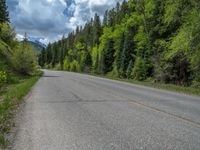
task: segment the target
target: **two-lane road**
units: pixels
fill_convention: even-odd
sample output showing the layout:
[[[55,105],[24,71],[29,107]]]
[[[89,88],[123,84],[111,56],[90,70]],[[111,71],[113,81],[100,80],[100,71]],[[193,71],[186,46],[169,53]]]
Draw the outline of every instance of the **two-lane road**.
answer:
[[[192,96],[150,88],[142,86],[131,84],[79,74],[66,72],[50,71],[45,70],[44,76],[39,81],[26,101],[20,121],[19,129],[17,133],[15,142],[13,145],[13,150],[135,150],[139,149],[166,150],[200,150],[200,97]]]

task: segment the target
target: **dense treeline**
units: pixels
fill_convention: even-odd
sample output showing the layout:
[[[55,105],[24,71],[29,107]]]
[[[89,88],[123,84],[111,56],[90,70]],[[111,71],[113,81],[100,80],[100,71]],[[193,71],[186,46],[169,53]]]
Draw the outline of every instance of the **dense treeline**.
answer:
[[[6,2],[6,0],[1,0],[0,3],[0,91],[1,93],[1,89],[6,83],[11,82],[13,76],[26,75],[32,75],[36,73],[37,72],[38,64],[37,56],[32,47],[26,37],[23,42],[18,42],[16,38],[16,34],[14,30],[10,27],[9,20],[9,13],[7,9]]]
[[[198,86],[200,81],[200,0],[131,0],[128,2],[125,1],[121,4],[117,3],[116,7],[110,10],[107,10],[102,21],[97,14],[88,22],[83,26],[78,26],[76,30],[68,34],[68,37],[51,44],[41,53],[39,61],[40,65],[44,67],[65,70],[81,72],[92,72],[102,74],[109,74],[121,78],[128,78],[138,80],[152,79],[156,82],[170,83],[187,86],[192,84]]]

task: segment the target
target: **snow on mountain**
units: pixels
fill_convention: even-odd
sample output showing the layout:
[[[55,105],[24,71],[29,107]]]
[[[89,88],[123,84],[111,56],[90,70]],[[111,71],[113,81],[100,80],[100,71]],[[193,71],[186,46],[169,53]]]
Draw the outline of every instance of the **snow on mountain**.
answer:
[[[36,45],[38,45],[38,47],[45,48],[46,48],[47,45],[49,41],[47,39],[39,37],[29,36],[28,37],[28,41],[33,44]],[[23,41],[25,37],[23,35],[17,34],[16,37],[18,40],[19,41]]]

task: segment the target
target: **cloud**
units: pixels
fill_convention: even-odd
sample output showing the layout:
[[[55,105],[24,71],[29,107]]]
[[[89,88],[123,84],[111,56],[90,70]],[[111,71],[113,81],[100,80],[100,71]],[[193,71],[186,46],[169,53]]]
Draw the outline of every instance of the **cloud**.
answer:
[[[24,40],[24,36],[20,34],[17,34],[16,37],[18,41],[23,41]]]
[[[23,35],[25,32],[29,35],[34,36],[44,37],[50,41],[54,41],[73,30],[78,25],[83,25],[92,18],[96,12],[101,16],[103,16],[103,14],[106,9],[110,9],[115,6],[117,1],[123,1],[121,0],[8,0],[7,2],[9,9],[10,14],[11,22],[16,29],[16,30],[19,35]]]

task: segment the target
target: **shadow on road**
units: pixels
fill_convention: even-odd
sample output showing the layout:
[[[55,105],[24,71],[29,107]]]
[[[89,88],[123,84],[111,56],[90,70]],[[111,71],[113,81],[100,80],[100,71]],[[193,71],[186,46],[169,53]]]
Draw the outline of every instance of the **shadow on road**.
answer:
[[[45,75],[41,77],[50,78],[56,78],[61,76],[48,75]]]

